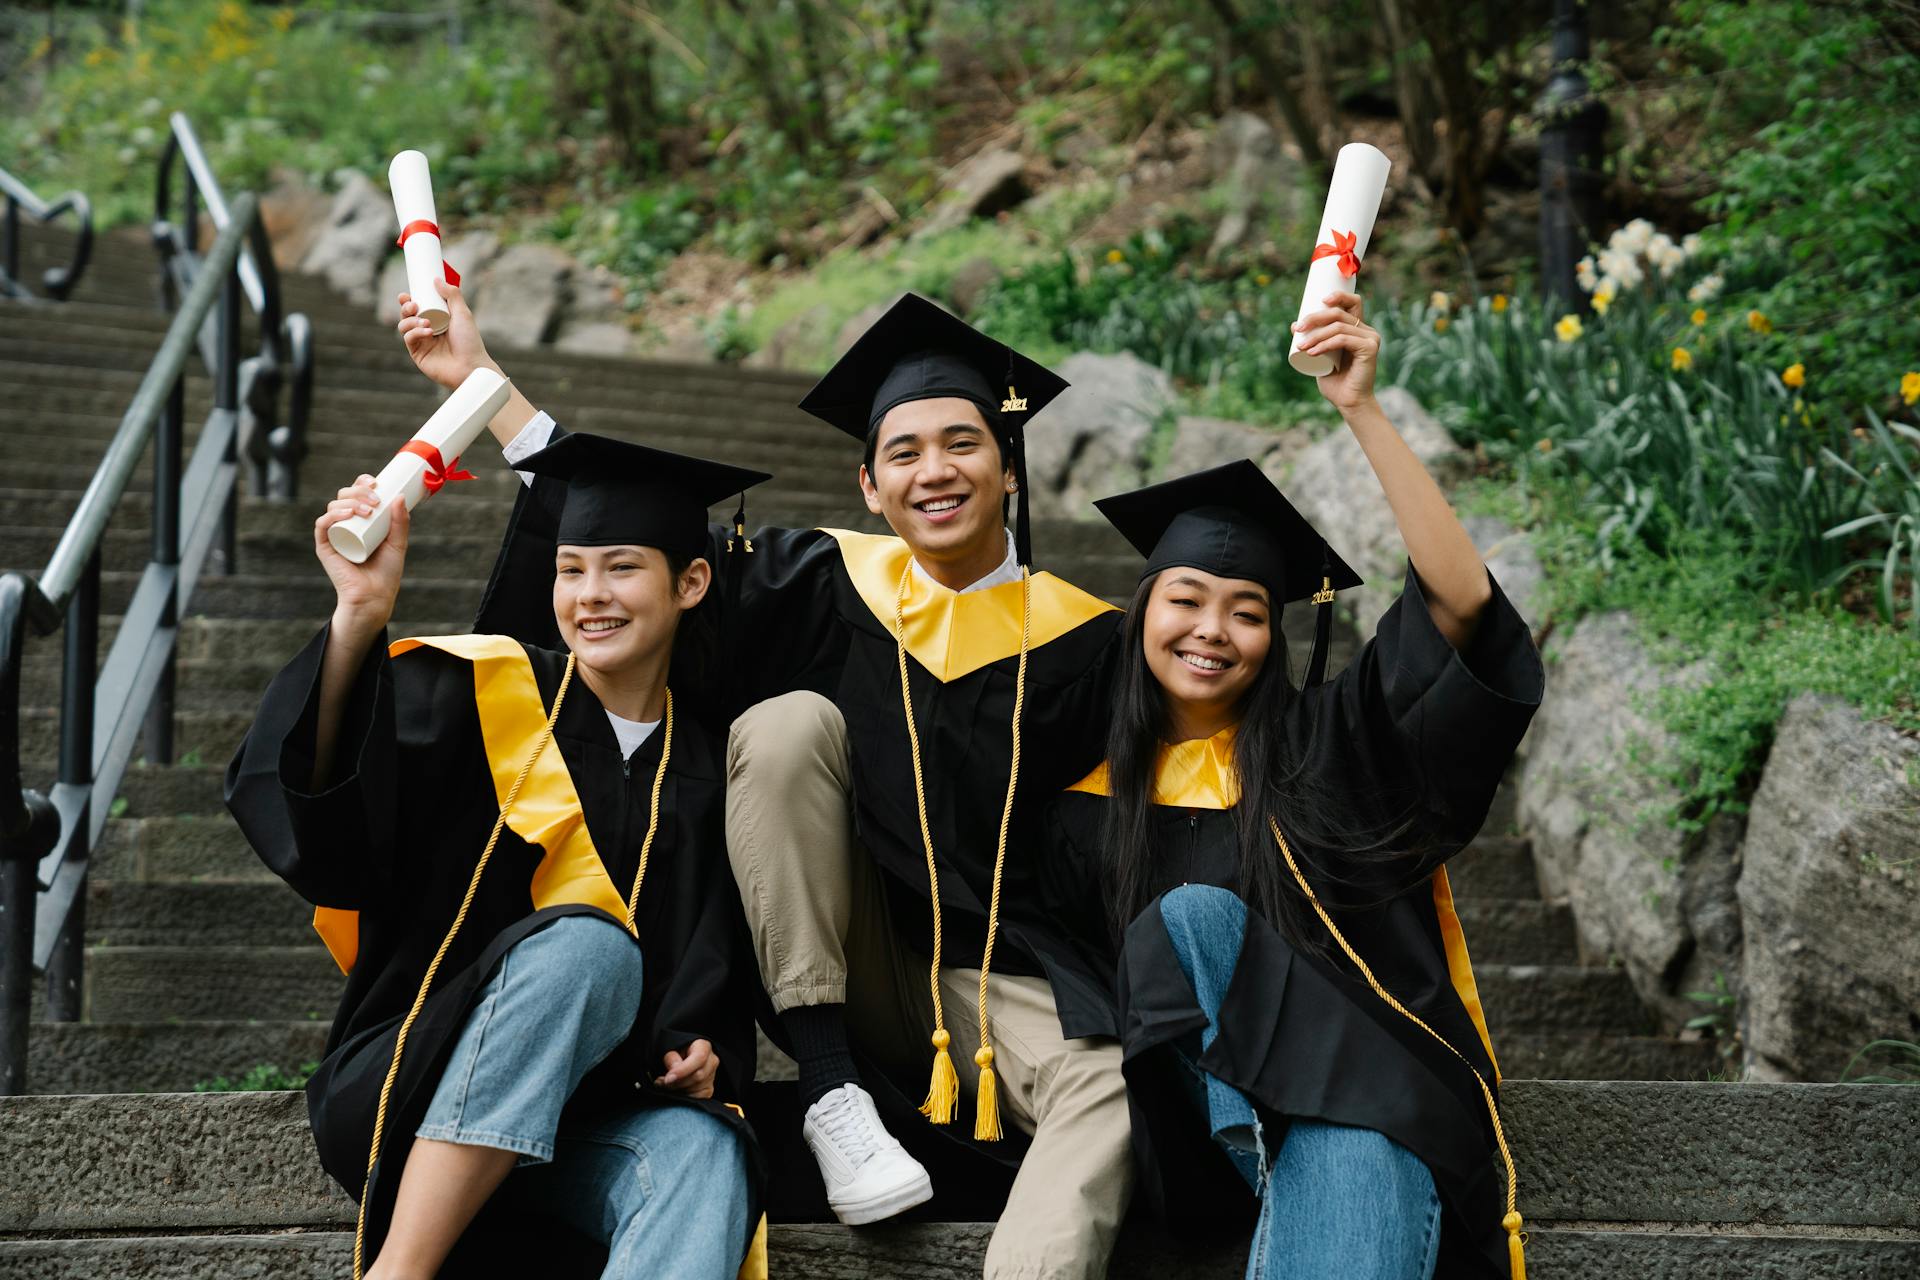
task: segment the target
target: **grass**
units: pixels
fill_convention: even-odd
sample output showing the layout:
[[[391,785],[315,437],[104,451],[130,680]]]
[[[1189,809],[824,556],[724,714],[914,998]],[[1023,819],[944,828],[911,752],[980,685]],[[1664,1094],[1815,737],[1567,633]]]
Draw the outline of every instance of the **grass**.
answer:
[[[276,1064],[264,1063],[253,1066],[236,1078],[220,1077],[194,1083],[193,1092],[201,1093],[302,1090],[318,1067],[318,1062],[307,1062],[291,1070],[283,1069]]]

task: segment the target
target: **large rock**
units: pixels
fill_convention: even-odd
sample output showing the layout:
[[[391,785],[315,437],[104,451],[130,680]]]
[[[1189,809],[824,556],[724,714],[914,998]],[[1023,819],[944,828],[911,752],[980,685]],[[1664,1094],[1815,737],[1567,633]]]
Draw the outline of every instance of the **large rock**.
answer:
[[[1026,456],[1030,502],[1035,515],[1097,519],[1091,500],[1138,485],[1143,480],[1147,444],[1157,422],[1175,410],[1172,380],[1161,370],[1129,354],[1099,354],[1083,352],[1067,357],[1057,370],[1072,385],[1049,405],[1043,417],[1026,435]]]
[[[1858,711],[1835,700],[1803,694],[1787,707],[1750,811],[1737,897],[1745,920],[1744,1036],[1749,1068],[1761,1079],[1837,1080],[1856,1051],[1878,1038],[1920,1041],[1920,744],[1883,724],[1864,723]]]
[[[915,236],[931,235],[958,227],[975,217],[988,217],[1022,203],[1031,193],[1025,178],[1026,161],[1019,153],[1006,149],[991,149],[975,156],[959,165],[946,177],[946,189],[931,215],[917,232]]]
[[[1633,762],[1657,756],[1667,742],[1664,730],[1647,715],[1643,702],[1662,688],[1699,678],[1697,668],[1667,669],[1655,665],[1624,612],[1586,617],[1549,649],[1548,689],[1524,743],[1518,812],[1520,825],[1531,837],[1542,889],[1548,897],[1568,899],[1575,915],[1582,954],[1588,963],[1621,962],[1639,994],[1671,1032],[1707,1010],[1687,993],[1712,989],[1718,974],[1737,992],[1742,937],[1736,893],[1742,821],[1731,814],[1716,818],[1702,835],[1688,836],[1663,819],[1677,796]]]
[[[1483,515],[1467,515],[1460,519],[1491,573],[1512,605],[1537,635],[1543,630],[1546,617],[1545,573],[1532,534],[1495,517]]]
[[[1271,125],[1262,118],[1245,111],[1235,111],[1222,119],[1212,142],[1212,164],[1215,182],[1225,191],[1226,209],[1209,248],[1209,257],[1218,257],[1243,243],[1261,215],[1270,211],[1293,208],[1298,202],[1298,165],[1285,154]]]
[[[1253,461],[1281,485],[1295,458],[1310,443],[1304,430],[1281,430],[1219,418],[1185,415],[1178,417],[1162,478],[1172,478],[1245,458]]]
[[[343,168],[336,176],[339,185],[325,224],[301,264],[302,271],[322,276],[331,286],[359,305],[371,305],[375,299],[375,287],[383,261],[393,249],[397,229],[391,197],[358,171]]]
[[[478,298],[468,298],[489,342],[510,347],[532,347],[550,340],[557,331],[569,300],[577,265],[571,257],[551,245],[524,242],[506,249],[487,267]]]
[[[1362,587],[1341,593],[1339,605],[1363,635],[1369,633],[1380,615],[1398,594],[1403,578],[1406,553],[1393,513],[1371,465],[1354,434],[1342,423],[1298,454],[1286,487],[1289,497],[1366,582]],[[1378,392],[1379,404],[1414,453],[1445,490],[1471,469],[1471,455],[1454,443],[1447,431],[1404,388],[1387,387]]]

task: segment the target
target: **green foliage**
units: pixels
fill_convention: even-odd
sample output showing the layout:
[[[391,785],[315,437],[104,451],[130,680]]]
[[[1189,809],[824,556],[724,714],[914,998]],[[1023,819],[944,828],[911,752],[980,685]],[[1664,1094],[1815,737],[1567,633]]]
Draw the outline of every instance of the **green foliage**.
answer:
[[[1688,992],[1687,999],[1703,1006],[1704,1012],[1687,1020],[1685,1028],[1703,1031],[1714,1037],[1722,1061],[1729,1061],[1740,1052],[1740,1039],[1737,1022],[1739,999],[1730,989],[1724,972],[1716,971],[1711,990]]]
[[[1698,326],[1676,280],[1622,295],[1603,316],[1588,316],[1579,335],[1563,341],[1551,316],[1521,299],[1496,312],[1489,298],[1445,314],[1418,304],[1382,316],[1387,376],[1413,390],[1463,438],[1519,472],[1576,475],[1584,485],[1584,504],[1598,514],[1594,553],[1606,567],[1630,544],[1661,551],[1681,544],[1691,530],[1725,533],[1749,548],[1764,577],[1754,588],[1827,599],[1866,564],[1886,565],[1889,541],[1912,536],[1898,518],[1862,524],[1862,511],[1905,511],[1904,459],[1889,472],[1884,453],[1908,448],[1890,433],[1882,441],[1851,433],[1843,407],[1788,386],[1765,363],[1765,321],[1705,308]]]
[[[318,1062],[307,1062],[291,1070],[285,1070],[274,1064],[262,1063],[249,1068],[236,1079],[223,1076],[195,1083],[193,1091],[199,1093],[222,1092],[299,1090],[304,1088],[318,1066]]]
[[[1578,477],[1537,473],[1530,482],[1530,519],[1545,568],[1549,612],[1563,623],[1589,612],[1627,609],[1656,660],[1670,666],[1699,663],[1697,682],[1660,689],[1643,708],[1668,734],[1667,746],[1657,754],[1636,743],[1636,765],[1664,782],[1677,799],[1671,811],[1654,816],[1683,830],[1698,831],[1719,812],[1743,812],[1772,744],[1775,726],[1791,698],[1806,692],[1836,695],[1871,718],[1910,732],[1920,731],[1920,632],[1889,629],[1829,605],[1806,605],[1772,591],[1773,567],[1735,533],[1724,530],[1687,530],[1667,549],[1626,544],[1604,565],[1593,554],[1598,524]]]
[[[151,216],[154,165],[165,141],[169,111],[183,110],[198,128],[216,173],[229,191],[262,185],[276,164],[319,177],[348,164],[378,174],[397,150],[419,145],[433,161],[441,211],[500,208],[525,187],[550,180],[559,172],[558,130],[543,71],[522,48],[483,29],[457,54],[435,39],[411,46],[375,43],[327,15],[296,22],[293,9],[260,10],[229,0],[152,0],[141,19],[117,25],[66,16],[62,46],[39,49],[35,65],[46,73],[45,89],[33,110],[8,112],[0,128],[7,165],[48,189],[80,188],[93,199],[97,216],[109,223]],[[421,85],[434,85],[433,127],[420,125]]]
[[[1910,36],[1902,44],[1895,27],[1903,18],[1882,7],[1821,0],[1682,0],[1661,39],[1686,62],[1706,72],[1696,93],[1723,123],[1708,135],[1715,187],[1702,206],[1723,221],[1706,233],[1709,250],[1724,258],[1732,304],[1763,310],[1777,326],[1764,355],[1776,367],[1804,361],[1812,385],[1851,404],[1889,408],[1902,370],[1886,362],[1903,359],[1911,369],[1920,306],[1920,203],[1912,159],[1920,153],[1920,61]]]
[[[1190,386],[1208,411],[1267,421],[1284,421],[1323,403],[1313,384],[1285,363],[1297,300],[1266,271],[1230,269],[1214,275],[1195,265],[1206,234],[1196,222],[1182,217],[1085,256],[1072,250],[1008,275],[985,299],[974,320],[1008,342],[1041,357],[1070,350],[1128,351]]]
[[[1845,1084],[1881,1084],[1920,1085],[1920,1044],[1894,1039],[1882,1039],[1870,1042],[1854,1055],[1842,1073],[1839,1082]]]

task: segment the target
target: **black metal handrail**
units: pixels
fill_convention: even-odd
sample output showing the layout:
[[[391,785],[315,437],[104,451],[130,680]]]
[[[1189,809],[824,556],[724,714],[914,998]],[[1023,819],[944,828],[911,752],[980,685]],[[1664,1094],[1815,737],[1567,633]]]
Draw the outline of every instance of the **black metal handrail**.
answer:
[[[251,493],[284,502],[297,496],[298,469],[307,449],[306,434],[311,405],[314,351],[311,323],[304,314],[283,315],[278,273],[270,252],[243,250],[237,267],[244,294],[259,322],[261,351],[244,362],[241,370],[242,450],[249,464]],[[162,259],[164,298],[171,309],[191,287],[203,267],[197,253],[202,207],[217,233],[230,227],[229,208],[192,126],[183,112],[170,115],[168,140],[159,164],[152,240]],[[169,221],[175,163],[185,166],[179,224]],[[202,353],[210,373],[215,363],[213,331],[206,327],[199,336]],[[276,423],[279,390],[287,382],[291,393],[286,423]]]
[[[242,252],[248,245],[260,260],[270,248],[254,195],[243,193],[207,254],[72,518],[38,578],[17,571],[0,575],[0,1021],[0,1094],[25,1093],[33,969],[47,972],[49,1018],[66,1022],[79,1018],[88,863],[141,732],[149,760],[173,762],[174,662],[180,610],[211,560],[228,573],[233,568],[240,422]],[[98,659],[102,543],[109,521],[151,439],[154,445],[151,554],[103,664]],[[46,797],[22,785],[20,686],[27,629],[45,636],[65,623],[58,779]],[[213,336],[214,405],[182,472],[186,365],[209,323]]]
[[[4,240],[0,245],[0,294],[21,299],[34,297],[19,277],[19,226],[22,213],[43,224],[71,212],[77,221],[77,235],[71,259],[66,265],[50,268],[42,273],[41,284],[48,298],[63,301],[76,286],[90,258],[93,235],[91,207],[86,197],[78,191],[69,191],[51,203],[43,200],[22,181],[0,168],[0,193],[6,197]]]

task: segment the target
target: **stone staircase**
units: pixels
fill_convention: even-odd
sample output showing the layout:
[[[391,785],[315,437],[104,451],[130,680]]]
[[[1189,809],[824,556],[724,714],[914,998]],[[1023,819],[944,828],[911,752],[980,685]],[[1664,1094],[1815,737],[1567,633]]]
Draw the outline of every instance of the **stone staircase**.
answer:
[[[338,484],[378,465],[431,411],[435,399],[388,329],[309,279],[285,277],[287,306],[312,316],[318,341],[316,392],[302,500],[290,506],[243,500],[235,573],[203,580],[181,632],[176,763],[131,769],[91,869],[83,1021],[33,1026],[28,1097],[0,1100],[0,1277],[342,1274],[351,1206],[317,1169],[298,1094],[190,1094],[194,1084],[267,1064],[289,1070],[318,1057],[341,979],[308,927],[309,909],[258,864],[220,807],[220,775],[267,680],[328,613],[332,594],[311,553],[313,513]],[[1512,796],[1503,794],[1483,836],[1452,865],[1456,895],[1502,1066],[1535,1276],[1920,1276],[1920,1089],[1706,1085],[1717,1063],[1710,1045],[1657,1036],[1621,972],[1580,965],[1566,906],[1541,900],[1528,842],[1512,830]],[[57,306],[0,305],[0,566],[38,570],[76,502],[167,324],[154,308],[152,254],[139,236],[104,236],[74,301]],[[505,351],[499,355],[532,399],[569,425],[777,471],[749,505],[750,522],[877,526],[854,499],[848,444],[794,409],[806,376]],[[481,479],[446,491],[420,511],[395,625],[400,634],[466,629],[517,483],[485,442],[467,460]],[[978,1274],[988,1227],[928,1221],[857,1232],[806,1221],[776,1226],[774,1266],[781,1274],[832,1277]],[[1034,538],[1046,566],[1108,598],[1130,591],[1139,561],[1103,522],[1038,521]],[[30,647],[21,696],[27,782],[50,782],[57,745],[58,644]],[[103,592],[108,616],[121,607],[146,552],[145,464],[107,535]],[[1134,1226],[1113,1274],[1239,1274],[1238,1241],[1202,1259]],[[187,387],[189,431],[206,415],[210,387],[200,378]],[[764,1045],[762,1079],[790,1076],[792,1066]],[[29,237],[28,261],[59,252],[57,236]]]

